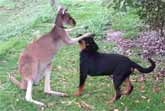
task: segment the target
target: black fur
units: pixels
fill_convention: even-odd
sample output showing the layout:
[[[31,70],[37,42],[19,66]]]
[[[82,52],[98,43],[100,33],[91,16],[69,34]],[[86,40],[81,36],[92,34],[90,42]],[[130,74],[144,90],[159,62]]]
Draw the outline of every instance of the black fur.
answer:
[[[155,62],[149,58],[150,59],[148,59],[151,64],[151,66],[147,68],[144,68],[139,65],[131,60],[127,57],[122,55],[116,54],[112,54],[102,53],[98,52],[98,48],[99,49],[92,37],[88,37],[81,40],[78,42],[80,43],[85,40],[86,48],[81,51],[80,54],[80,82],[79,87],[83,86],[87,77],[87,75],[94,76],[108,76],[112,75],[113,80],[115,89],[116,91],[120,90],[120,87],[123,82],[127,77],[128,79],[130,75],[133,71],[133,69],[137,69],[139,71],[143,73],[149,73],[154,70],[155,66]]]

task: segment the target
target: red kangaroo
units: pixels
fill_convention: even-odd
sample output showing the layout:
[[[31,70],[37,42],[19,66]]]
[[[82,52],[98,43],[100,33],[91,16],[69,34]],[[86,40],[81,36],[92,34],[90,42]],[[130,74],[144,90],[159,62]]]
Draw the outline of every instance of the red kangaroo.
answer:
[[[21,76],[21,81],[16,80],[16,79],[13,75],[9,75],[9,79],[17,86],[21,89],[27,90],[26,91],[26,95],[25,97],[26,101],[34,103],[38,105],[42,105],[45,106],[45,104],[36,100],[32,99],[32,88],[33,84],[38,84],[40,80],[44,77],[45,77],[45,81],[44,90],[45,93],[60,96],[66,96],[67,94],[59,92],[52,91],[50,84],[51,67],[51,63],[53,58],[62,45],[62,43],[64,43],[68,45],[76,43],[80,40],[85,37],[87,37],[91,34],[89,33],[87,33],[77,38],[69,38],[69,36],[65,29],[64,28],[64,24],[73,26],[77,25],[75,21],[68,12],[67,10],[61,7],[58,11],[55,23],[55,25],[52,29],[48,34],[44,35],[40,38],[27,46],[25,50],[21,53],[19,60],[19,72]]]

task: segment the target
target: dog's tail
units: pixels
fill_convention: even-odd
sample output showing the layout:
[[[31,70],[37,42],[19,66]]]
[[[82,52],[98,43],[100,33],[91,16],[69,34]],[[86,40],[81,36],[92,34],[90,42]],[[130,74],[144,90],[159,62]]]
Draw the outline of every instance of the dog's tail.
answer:
[[[155,62],[150,58],[148,58],[148,60],[151,64],[151,66],[147,68],[144,68],[137,64],[138,63],[132,62],[133,69],[134,68],[135,68],[142,73],[149,73],[153,71],[156,66]]]

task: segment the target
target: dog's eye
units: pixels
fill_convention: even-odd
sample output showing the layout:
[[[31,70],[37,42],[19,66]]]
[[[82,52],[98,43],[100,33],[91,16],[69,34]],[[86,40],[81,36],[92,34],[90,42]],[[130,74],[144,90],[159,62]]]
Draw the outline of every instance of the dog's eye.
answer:
[[[80,43],[83,41],[80,41],[82,40],[78,41]]]

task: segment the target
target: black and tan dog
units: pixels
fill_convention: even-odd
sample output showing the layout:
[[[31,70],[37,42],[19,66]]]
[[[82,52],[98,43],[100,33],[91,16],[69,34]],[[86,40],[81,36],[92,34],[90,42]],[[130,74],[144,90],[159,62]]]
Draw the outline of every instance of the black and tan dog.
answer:
[[[98,52],[98,47],[93,38],[92,37],[88,37],[81,40],[79,42],[81,50],[80,55],[80,78],[79,89],[75,94],[75,96],[80,96],[83,90],[85,81],[87,77],[87,75],[94,76],[109,76],[111,75],[113,80],[114,86],[116,92],[115,95],[110,102],[112,102],[120,98],[122,94],[123,94],[127,95],[131,93],[133,89],[133,87],[129,79],[129,77],[134,70],[135,69],[143,73],[149,73],[154,70],[155,66],[155,62],[149,58],[150,59],[148,59],[151,64],[151,66],[147,68],[144,68],[139,65],[131,60],[127,57],[122,55],[116,54],[112,54],[102,53]],[[125,92],[121,93],[120,88],[121,84],[125,81],[127,85],[127,89]]]

